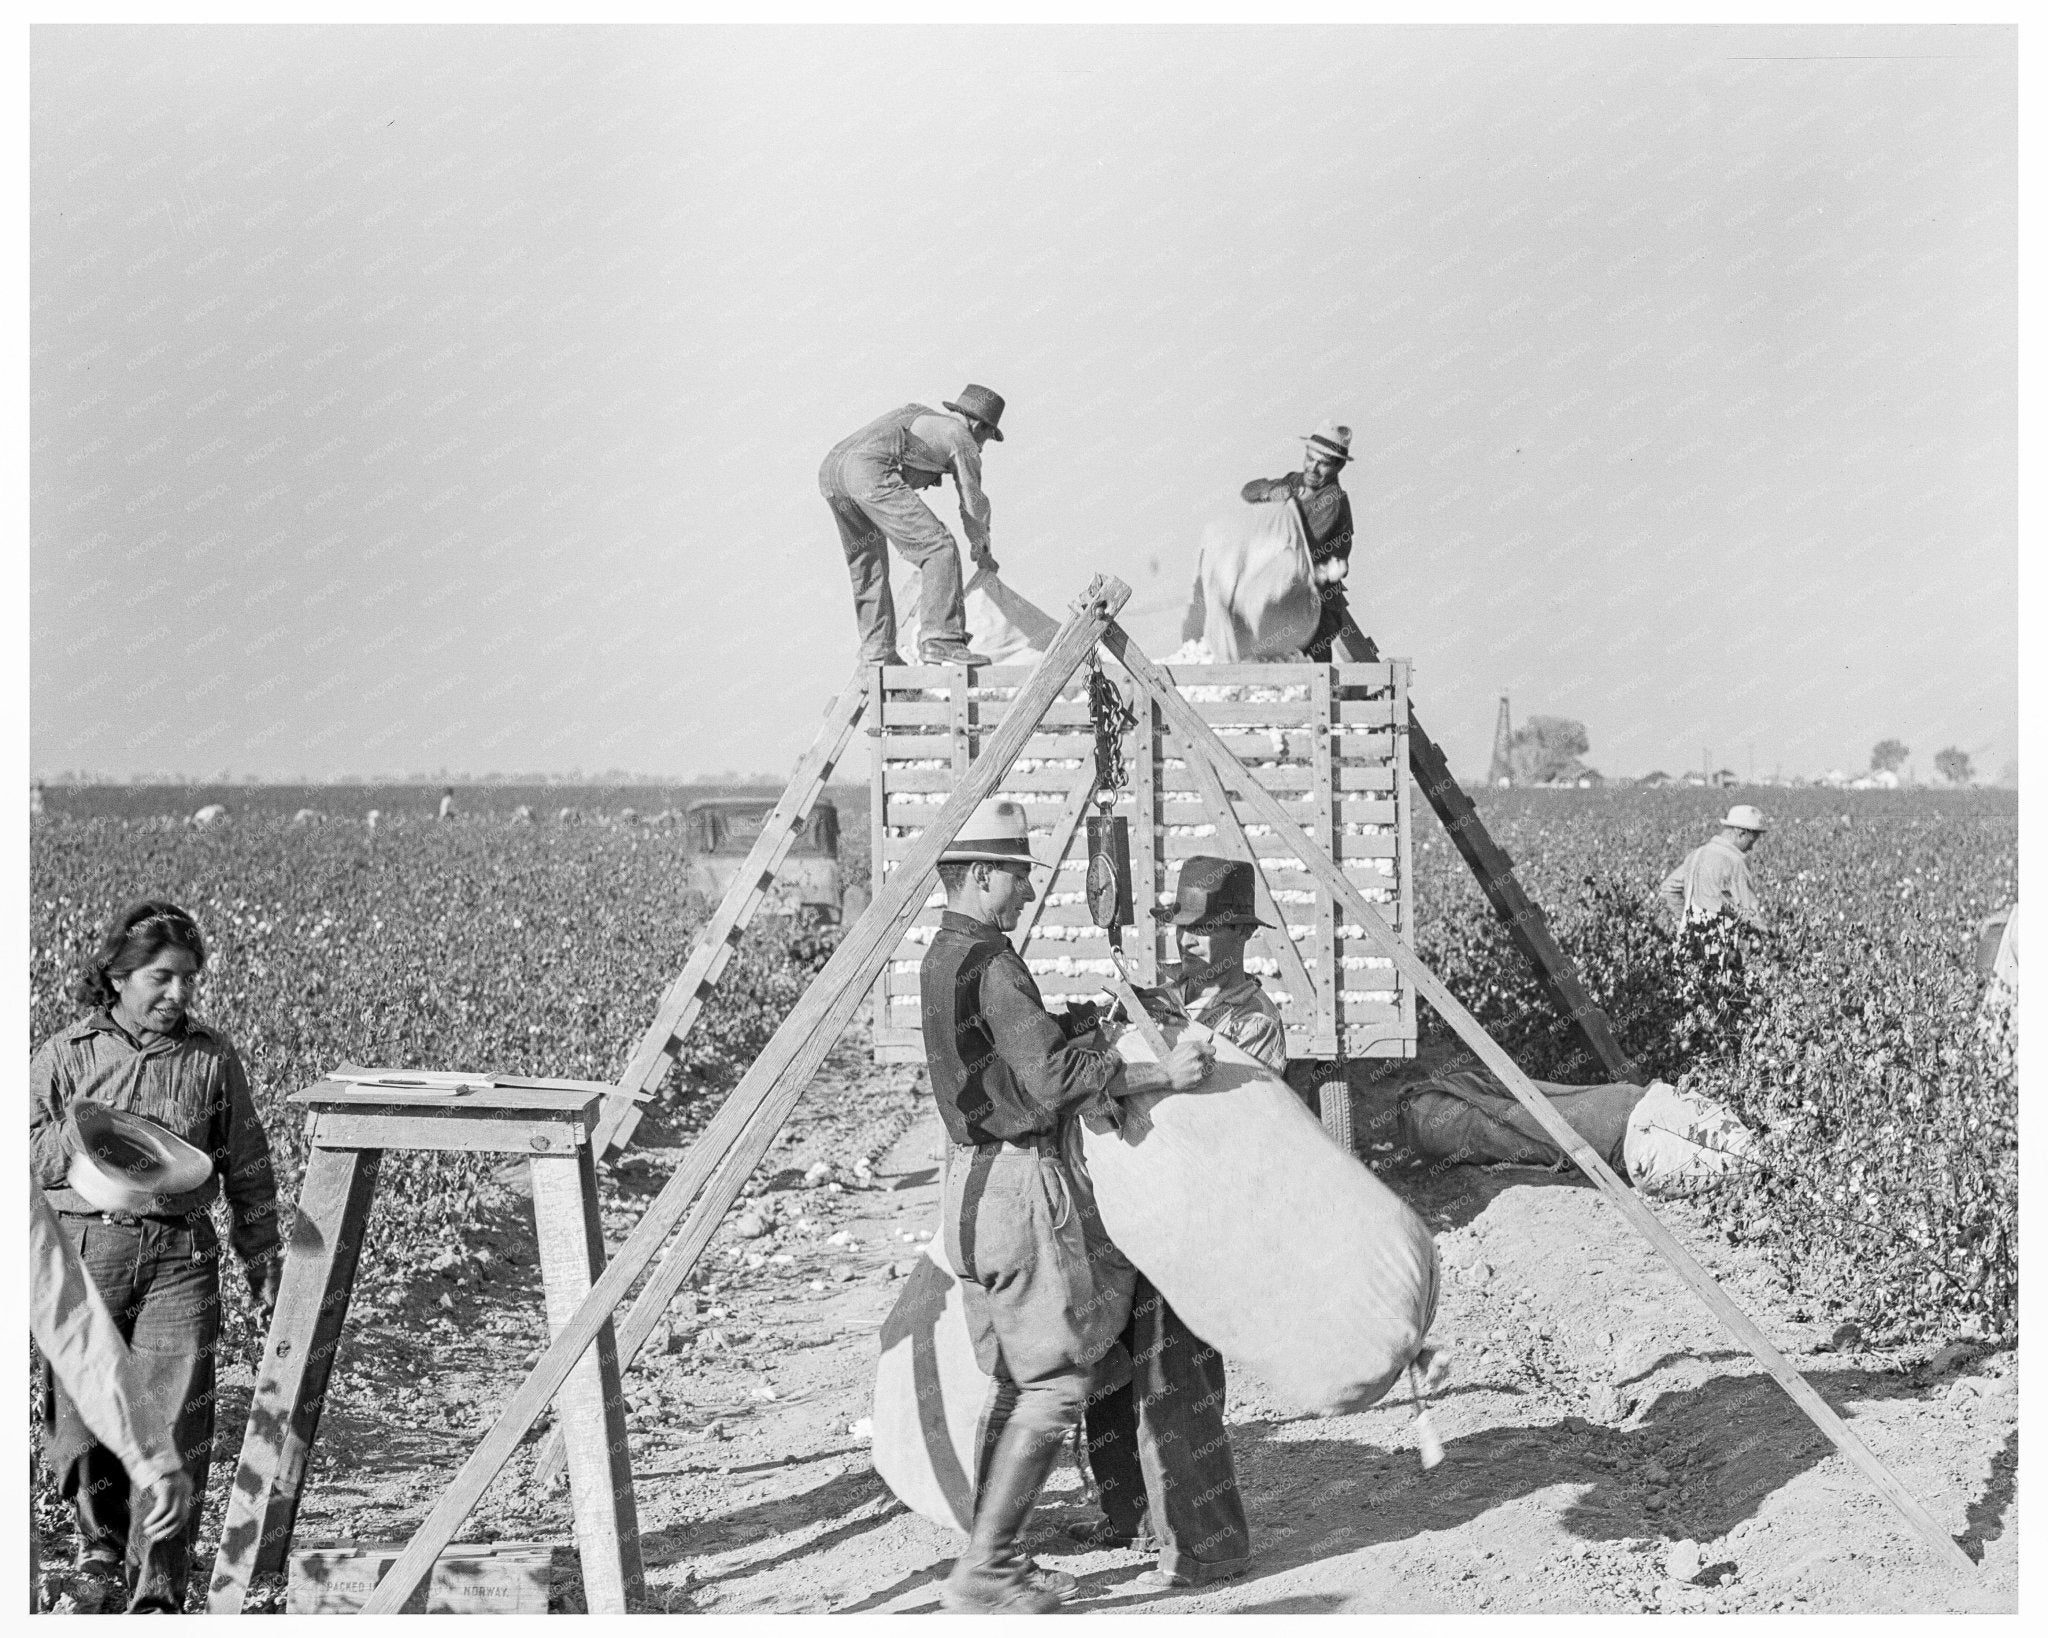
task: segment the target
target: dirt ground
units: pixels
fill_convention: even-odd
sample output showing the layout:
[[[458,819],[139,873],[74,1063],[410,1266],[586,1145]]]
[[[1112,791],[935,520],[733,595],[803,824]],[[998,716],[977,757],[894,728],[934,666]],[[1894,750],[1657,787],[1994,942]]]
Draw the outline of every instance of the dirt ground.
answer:
[[[1967,1578],[1940,1564],[1589,1185],[1530,1168],[1427,1170],[1392,1149],[1370,1158],[1435,1229],[1448,1276],[1433,1335],[1453,1369],[1431,1412],[1447,1458],[1425,1472],[1405,1400],[1333,1419],[1290,1413],[1244,1373],[1233,1375],[1229,1419],[1257,1557],[1250,1575],[1219,1586],[1159,1595],[1132,1586],[1149,1561],[1127,1551],[1075,1551],[1062,1527],[1093,1516],[1072,1465],[1055,1474],[1033,1523],[1032,1550],[1081,1581],[1074,1609],[1221,1612],[2013,1611],[2016,1606],[2017,1364],[2014,1352],[1841,1350],[1756,1254],[1710,1236],[1681,1203],[1658,1211],[1980,1566]],[[639,1511],[653,1608],[725,1612],[928,1611],[961,1538],[904,1510],[873,1472],[859,1425],[869,1412],[876,1333],[919,1241],[936,1229],[938,1121],[913,1069],[875,1069],[855,1043],[839,1050],[780,1141],[777,1174],[736,1210],[627,1382]],[[298,1542],[404,1539],[535,1358],[542,1335],[530,1219],[511,1173],[503,1204],[476,1237],[491,1259],[455,1268],[402,1319],[350,1329],[323,1424]],[[463,1539],[571,1539],[565,1492],[533,1490],[534,1435],[473,1517]],[[609,1234],[621,1237],[684,1151],[658,1133],[606,1186]],[[230,1362],[204,1546],[208,1566],[246,1411],[251,1361]],[[1353,1104],[1367,1132],[1395,1080],[1359,1085]],[[581,1608],[573,1561],[565,1556],[554,1607]],[[60,1530],[45,1535],[45,1563],[66,1561]]]

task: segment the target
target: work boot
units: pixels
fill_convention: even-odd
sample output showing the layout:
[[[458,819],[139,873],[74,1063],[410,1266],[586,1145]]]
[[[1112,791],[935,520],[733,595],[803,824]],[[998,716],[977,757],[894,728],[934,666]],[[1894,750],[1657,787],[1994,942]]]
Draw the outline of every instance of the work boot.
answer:
[[[71,1594],[77,1614],[123,1614],[130,1599],[125,1567],[120,1557],[94,1552],[80,1557],[72,1578]]]
[[[1061,1439],[1013,1421],[1006,1426],[991,1457],[980,1489],[969,1546],[956,1562],[941,1591],[942,1608],[954,1613],[1048,1613],[1060,1609],[1061,1595],[1034,1581],[1034,1564],[1017,1545],[1040,1491],[1061,1453]]]
[[[1090,1549],[1128,1548],[1142,1552],[1157,1551],[1157,1542],[1150,1534],[1148,1525],[1142,1521],[1136,1528],[1127,1528],[1106,1516],[1099,1519],[1069,1526],[1065,1534],[1077,1543]]]
[[[920,644],[920,663],[926,665],[964,665],[980,667],[990,666],[994,663],[989,657],[973,652],[965,642],[936,641]]]

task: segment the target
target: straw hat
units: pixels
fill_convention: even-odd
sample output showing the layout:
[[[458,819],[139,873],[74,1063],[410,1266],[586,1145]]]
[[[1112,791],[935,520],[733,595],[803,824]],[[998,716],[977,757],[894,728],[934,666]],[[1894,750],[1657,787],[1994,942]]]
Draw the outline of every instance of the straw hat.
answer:
[[[981,802],[940,857],[940,862],[992,862],[1031,865],[1039,863],[1030,852],[1028,827],[1024,808],[1010,797],[995,797]]]
[[[66,1175],[69,1187],[101,1211],[140,1213],[154,1210],[158,1196],[181,1194],[197,1188],[211,1176],[214,1168],[212,1158],[149,1117],[77,1098],[66,1116],[75,1149]]]
[[[1747,804],[1733,805],[1722,822],[1725,827],[1741,829],[1762,833],[1768,828],[1761,812],[1757,807]]]
[[[1341,464],[1349,462],[1352,431],[1349,427],[1339,425],[1330,420],[1325,420],[1303,440],[1309,454],[1333,460]]]

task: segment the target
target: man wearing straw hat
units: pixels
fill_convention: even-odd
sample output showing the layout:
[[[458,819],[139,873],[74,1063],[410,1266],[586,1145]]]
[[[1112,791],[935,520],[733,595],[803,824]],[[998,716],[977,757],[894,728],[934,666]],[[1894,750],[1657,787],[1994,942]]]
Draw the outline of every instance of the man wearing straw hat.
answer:
[[[922,1026],[931,1088],[949,1139],[944,1158],[943,1213],[946,1256],[975,1301],[969,1315],[982,1331],[1009,1418],[983,1457],[971,1538],[943,1588],[944,1607],[955,1612],[1047,1612],[1074,1590],[1071,1578],[1036,1567],[1018,1545],[1037,1496],[1084,1407],[1092,1368],[1114,1346],[1127,1321],[1134,1270],[1108,1241],[1087,1191],[1063,1158],[1062,1125],[1087,1101],[1191,1086],[1206,1078],[1214,1052],[1183,1041],[1159,1065],[1128,1065],[1092,1031],[1072,1038],[1046,1009],[1031,974],[1006,937],[1034,895],[1026,814],[1014,800],[998,797],[977,808],[937,864],[948,903],[921,967]]]
[[[1342,469],[1350,460],[1351,429],[1326,419],[1305,439],[1302,468],[1272,480],[1253,480],[1242,487],[1242,500],[1253,504],[1295,502],[1300,508],[1314,570],[1316,591],[1323,604],[1320,620],[1304,650],[1312,660],[1327,662],[1348,609],[1344,588],[1353,541],[1353,525],[1349,500],[1338,480]]]
[[[838,527],[852,583],[861,638],[860,662],[898,664],[895,613],[885,546],[889,542],[921,571],[919,662],[930,664],[990,664],[968,647],[961,565],[953,536],[914,491],[935,487],[950,472],[958,492],[962,523],[977,566],[996,569],[989,542],[989,504],[981,488],[981,449],[988,440],[1000,441],[1004,398],[984,387],[969,383],[956,401],[943,401],[943,415],[915,402],[875,420],[832,447],[820,469],[819,486]]]
[[[1747,857],[1767,828],[1760,810],[1751,804],[1732,805],[1717,834],[1692,852],[1661,884],[1659,892],[1675,923],[1707,919],[1729,912],[1752,926],[1761,924],[1761,906],[1749,872]]]

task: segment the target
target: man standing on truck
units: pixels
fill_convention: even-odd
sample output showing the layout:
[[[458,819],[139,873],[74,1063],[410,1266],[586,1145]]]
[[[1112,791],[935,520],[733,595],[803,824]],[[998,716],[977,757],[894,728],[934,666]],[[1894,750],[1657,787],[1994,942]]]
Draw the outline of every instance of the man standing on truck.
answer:
[[[1242,500],[1254,504],[1296,502],[1300,507],[1314,570],[1315,588],[1322,605],[1320,620],[1304,651],[1312,661],[1327,662],[1348,610],[1344,588],[1353,541],[1353,523],[1348,497],[1338,481],[1341,470],[1350,460],[1351,429],[1325,419],[1305,440],[1302,468],[1272,480],[1253,480],[1242,487]]]
[[[1761,810],[1750,804],[1732,805],[1717,834],[1694,851],[1662,881],[1659,892],[1675,923],[1682,927],[1688,920],[1711,919],[1726,910],[1752,926],[1761,924],[1760,902],[1750,875],[1746,857],[1767,829]]]
[[[962,522],[977,567],[996,570],[989,542],[990,506],[981,488],[981,449],[988,440],[1000,441],[1004,398],[982,386],[969,384],[955,401],[943,401],[944,415],[915,402],[881,417],[834,445],[820,469],[819,486],[837,524],[853,586],[863,663],[902,664],[896,652],[896,622],[885,543],[889,542],[921,572],[919,661],[928,664],[991,664],[968,646],[961,567],[955,538],[914,491],[934,487],[950,472],[958,493]]]
[[[1013,1409],[980,1475],[971,1536],[941,1592],[946,1609],[957,1612],[1048,1613],[1074,1590],[1073,1578],[1040,1569],[1021,1550],[1020,1537],[1067,1434],[1082,1416],[1092,1367],[1111,1350],[1127,1321],[1134,1270],[1107,1239],[1087,1188],[1070,1173],[1062,1147],[1062,1124],[1091,1099],[1196,1086],[1208,1075],[1214,1049],[1183,1041],[1159,1065],[1128,1065],[1091,1030],[1072,1039],[1045,1008],[1030,972],[1005,935],[1034,896],[1026,815],[1015,801],[997,797],[981,804],[939,859],[938,870],[948,903],[920,969],[922,1025],[930,1085],[947,1133],[942,1189],[946,1254],[985,1316],[997,1351],[994,1375]]]

